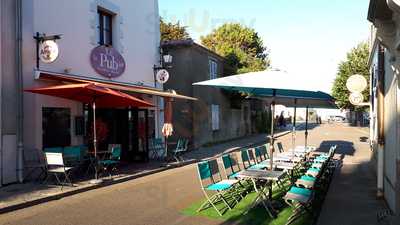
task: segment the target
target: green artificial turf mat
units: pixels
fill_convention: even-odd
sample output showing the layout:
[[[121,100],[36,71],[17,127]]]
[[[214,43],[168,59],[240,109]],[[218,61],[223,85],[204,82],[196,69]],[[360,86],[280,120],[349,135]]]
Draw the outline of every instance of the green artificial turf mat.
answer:
[[[183,214],[189,216],[197,216],[209,218],[211,219],[222,220],[226,222],[233,222],[245,225],[282,225],[286,224],[288,218],[292,213],[292,208],[287,205],[282,199],[282,197],[286,192],[286,190],[279,190],[275,186],[273,194],[273,199],[276,201],[279,208],[276,208],[278,212],[277,218],[272,219],[261,204],[254,208],[244,215],[244,213],[248,208],[253,201],[257,194],[254,192],[247,194],[244,198],[240,200],[238,204],[234,205],[232,210],[227,210],[224,204],[221,202],[217,204],[217,208],[222,210],[223,215],[219,216],[215,209],[212,206],[199,212],[196,211],[201,205],[204,201],[204,200],[195,203],[190,206],[182,211]],[[300,218],[293,223],[293,225],[310,225],[314,222],[311,215],[305,214]],[[235,203],[234,200],[230,200],[229,203]]]

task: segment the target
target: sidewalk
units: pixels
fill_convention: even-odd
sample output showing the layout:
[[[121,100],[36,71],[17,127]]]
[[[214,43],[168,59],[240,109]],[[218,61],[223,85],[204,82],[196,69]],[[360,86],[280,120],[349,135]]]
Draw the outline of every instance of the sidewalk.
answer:
[[[148,163],[142,163],[131,165],[127,165],[122,167],[119,174],[110,180],[105,179],[104,183],[98,184],[91,184],[88,180],[78,181],[74,182],[74,187],[65,186],[61,192],[60,186],[48,185],[35,182],[29,182],[20,184],[16,184],[0,187],[0,214],[42,203],[62,198],[68,196],[87,191],[127,181],[171,169],[184,166],[190,164],[209,158],[217,157],[225,153],[237,150],[246,147],[267,142],[267,134],[259,134],[230,141],[210,147],[204,147],[191,151],[184,155],[185,161],[184,163],[170,163],[167,167],[163,161],[152,161]],[[283,135],[289,132],[288,130],[279,132],[277,135]]]
[[[356,132],[345,132],[341,135],[342,139],[342,143],[338,147],[337,154],[342,160],[342,164],[336,170],[333,179],[326,197],[318,220],[317,225],[356,225],[360,224],[365,225],[390,224],[383,221],[379,221],[378,215],[386,210],[385,204],[382,200],[378,200],[376,196],[376,173],[373,168],[373,162],[371,161],[372,153],[367,142],[360,141],[363,137],[369,134],[368,129],[362,128],[353,128]],[[332,134],[333,138],[339,134]]]

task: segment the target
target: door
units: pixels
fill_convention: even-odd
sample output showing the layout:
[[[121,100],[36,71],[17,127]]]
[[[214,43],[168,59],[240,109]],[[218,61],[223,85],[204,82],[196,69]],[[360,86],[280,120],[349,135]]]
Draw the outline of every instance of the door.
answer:
[[[63,108],[43,107],[42,110],[42,134],[43,148],[52,147],[62,147],[71,145],[71,113],[69,108]]]

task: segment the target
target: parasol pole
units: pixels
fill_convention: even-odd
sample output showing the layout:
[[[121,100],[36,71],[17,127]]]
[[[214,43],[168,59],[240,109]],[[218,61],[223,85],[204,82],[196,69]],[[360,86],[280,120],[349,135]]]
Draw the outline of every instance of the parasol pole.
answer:
[[[93,112],[93,138],[94,152],[95,164],[96,162],[95,171],[95,178],[97,181],[98,177],[97,158],[97,143],[96,126],[96,104],[94,100],[92,104]]]
[[[297,106],[297,99],[294,99],[294,115],[293,120],[292,137],[292,150],[293,155],[292,153],[293,157],[295,153],[295,149],[296,135],[296,122]]]
[[[308,132],[308,120],[309,112],[309,108],[307,105],[306,110],[306,118],[305,133],[305,151],[307,150],[307,146]]]
[[[272,113],[271,120],[271,132],[270,147],[269,151],[270,157],[270,170],[273,170],[273,162],[274,144],[274,127],[275,119],[274,121],[275,115],[275,101],[276,91],[274,88],[273,93],[273,100],[271,104],[271,115]]]

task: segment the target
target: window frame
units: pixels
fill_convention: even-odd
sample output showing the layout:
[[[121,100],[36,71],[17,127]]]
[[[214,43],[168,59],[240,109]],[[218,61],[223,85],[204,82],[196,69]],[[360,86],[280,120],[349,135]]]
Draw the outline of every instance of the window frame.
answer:
[[[220,130],[220,105],[214,104],[212,104],[211,107],[211,129],[212,131],[216,131]]]
[[[217,60],[213,58],[209,58],[209,78],[210,80],[218,78],[218,66],[219,68],[218,62]],[[215,66],[215,67],[212,66],[216,65]]]
[[[98,44],[101,45],[112,46],[113,44],[113,26],[114,14],[113,14],[106,10],[101,8],[98,8],[97,12],[98,18],[98,28],[99,34],[98,39]],[[106,28],[104,23],[105,19],[105,18],[109,18],[110,22],[110,27],[108,28]],[[105,32],[108,32],[109,34],[109,43],[105,43]]]

